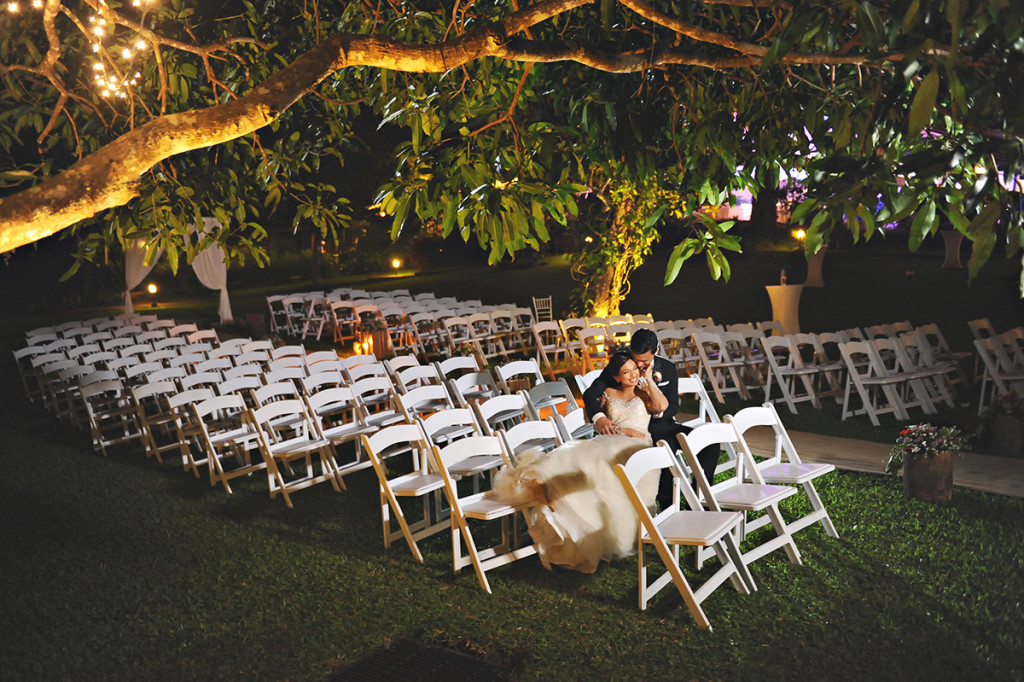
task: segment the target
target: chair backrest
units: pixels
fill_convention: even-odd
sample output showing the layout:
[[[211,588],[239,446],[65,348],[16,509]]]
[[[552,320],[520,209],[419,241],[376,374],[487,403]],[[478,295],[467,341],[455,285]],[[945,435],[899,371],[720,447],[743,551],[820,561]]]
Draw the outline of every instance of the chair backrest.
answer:
[[[300,397],[300,393],[294,383],[290,381],[282,381],[265,385],[254,390],[253,393],[256,403],[261,406],[269,404],[273,402],[290,399],[296,399]]]
[[[996,332],[992,324],[987,317],[968,321],[968,326],[975,340],[980,339],[989,338],[995,336]]]
[[[417,365],[405,367],[395,373],[394,381],[396,385],[401,392],[407,392],[421,386],[434,385],[443,386],[444,382],[435,365]]]
[[[688,464],[698,481],[698,487],[709,502],[712,509],[719,512],[716,502],[709,498],[709,492],[732,486],[749,476],[755,483],[763,484],[764,480],[754,467],[749,467],[741,449],[735,427],[730,423],[713,423],[709,422],[697,426],[688,433],[677,433],[678,441]],[[702,467],[696,456],[702,449],[716,445],[736,454],[736,463],[734,468],[716,470],[716,474],[726,474],[724,478],[717,482],[707,481]]]
[[[451,409],[455,407],[448,392],[444,386],[438,384],[422,386],[414,388],[403,394],[396,395],[399,407],[407,422],[413,422],[415,417],[425,414],[430,414],[441,411]]]
[[[559,378],[558,380],[542,382],[527,390],[525,395],[532,419],[541,419],[545,416],[543,412],[548,409],[552,415],[558,414],[562,411],[567,413],[581,409],[569,386],[564,379]]]
[[[439,411],[423,416],[418,416],[417,421],[421,426],[426,437],[431,443],[438,445],[455,439],[472,435],[483,435],[474,412],[468,408],[452,408]]]
[[[449,391],[453,398],[463,406],[467,406],[470,401],[489,398],[498,395],[501,391],[489,372],[470,372],[448,380]]]
[[[553,307],[551,295],[544,297],[532,297],[533,307],[536,321],[549,321],[553,320]]]
[[[361,443],[364,451],[370,458],[383,486],[387,484],[389,468],[382,465],[383,461],[388,458],[404,452],[412,452],[414,465],[418,470],[426,471],[426,466],[432,446],[425,437],[421,428],[418,424],[409,424],[396,424],[385,427],[370,435],[361,435]]]
[[[603,369],[595,369],[589,371],[582,375],[575,375],[575,379],[581,393],[585,392],[601,373]]]
[[[391,381],[391,377],[383,363],[377,362],[372,363],[364,363],[345,369],[345,374],[348,378],[350,384],[368,377],[384,377]]]
[[[507,428],[498,430],[497,434],[502,441],[506,450],[511,457],[529,449],[539,449],[548,451],[563,444],[563,437],[555,421],[551,416],[543,420],[529,419],[513,425]]]
[[[496,366],[494,370],[499,386],[503,392],[510,394],[520,390],[526,390],[544,382],[544,377],[536,360],[531,358],[526,360],[518,360]],[[529,386],[512,386],[518,380],[526,380]]]
[[[187,375],[179,380],[182,391],[198,387],[209,387],[214,390],[223,382],[223,378],[220,372],[216,371],[209,371],[205,372],[199,372]]]
[[[455,377],[449,376],[456,372],[461,374],[466,373],[473,373],[480,372],[482,369],[477,358],[474,354],[473,356],[455,356],[435,363],[439,373],[445,381]]]
[[[378,361],[376,357],[373,353],[361,353],[346,357],[341,360],[343,367],[347,370],[364,364],[377,363]]]
[[[473,404],[472,408],[477,416],[480,428],[486,435],[493,435],[497,428],[510,426],[524,420],[527,414],[527,405],[525,397],[521,394],[507,395],[502,394],[494,396]]]

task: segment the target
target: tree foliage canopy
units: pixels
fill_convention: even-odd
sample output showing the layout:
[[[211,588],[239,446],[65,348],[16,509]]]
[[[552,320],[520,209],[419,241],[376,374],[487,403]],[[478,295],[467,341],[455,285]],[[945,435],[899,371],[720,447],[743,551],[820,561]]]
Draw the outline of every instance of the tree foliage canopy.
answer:
[[[736,186],[773,187],[791,167],[807,173],[808,197],[793,216],[809,225],[808,250],[816,250],[838,226],[868,238],[886,224],[908,219],[913,249],[944,220],[975,242],[970,269],[975,274],[1001,238],[1016,256],[1024,238],[1020,189],[1024,21],[1010,0],[616,0],[485,0],[327,3],[229,0],[195,7],[180,0],[38,0],[22,0],[0,19],[0,251],[8,251],[74,225],[85,258],[105,241],[144,237],[176,258],[200,247],[187,228],[200,214],[216,215],[226,227],[217,236],[233,259],[262,258],[266,219],[282,202],[294,208],[294,220],[330,234],[350,218],[344,191],[327,181],[319,166],[325,158],[345,159],[351,121],[360,109],[373,108],[384,122],[407,127],[410,137],[396,152],[396,175],[379,193],[397,235],[412,214],[488,247],[493,259],[547,240],[549,220],[565,224],[591,192],[611,203],[634,191],[644,209],[631,224],[650,230],[652,217],[722,202]],[[686,257],[703,253],[714,271],[728,275],[725,252],[739,247],[734,238],[705,220],[693,220],[693,236],[675,250],[668,277]]]

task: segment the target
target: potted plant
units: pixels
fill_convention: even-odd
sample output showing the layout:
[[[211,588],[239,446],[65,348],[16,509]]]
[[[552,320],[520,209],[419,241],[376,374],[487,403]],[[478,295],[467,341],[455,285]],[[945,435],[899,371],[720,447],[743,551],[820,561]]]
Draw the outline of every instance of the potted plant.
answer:
[[[981,412],[981,419],[978,430],[979,434],[991,433],[991,449],[993,453],[1004,456],[1024,456],[1024,401],[1018,393],[1012,392],[998,395]]]
[[[949,501],[952,495],[952,455],[960,453],[966,447],[966,439],[959,428],[951,426],[939,427],[927,423],[908,426],[899,433],[885,468],[886,473],[894,473],[903,467],[903,483],[906,496],[927,501]]]

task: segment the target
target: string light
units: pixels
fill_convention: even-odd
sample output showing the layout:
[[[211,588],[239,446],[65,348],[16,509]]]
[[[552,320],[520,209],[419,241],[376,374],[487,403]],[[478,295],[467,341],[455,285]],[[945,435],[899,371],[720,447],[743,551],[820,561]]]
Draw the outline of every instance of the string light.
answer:
[[[88,34],[94,37],[91,43],[91,51],[99,58],[90,65],[95,74],[94,79],[97,90],[103,98],[115,97],[126,98],[128,89],[135,86],[142,77],[134,62],[149,45],[140,35],[118,39],[115,35],[119,27],[115,22],[107,29],[108,20],[101,14],[97,13],[88,17]],[[1,1],[9,13],[18,13],[22,8],[17,0]],[[41,9],[44,5],[44,0],[30,0],[32,8]],[[122,77],[108,74],[108,66],[113,67],[117,73],[134,74]],[[139,7],[150,3],[150,0],[132,0],[132,6]],[[109,53],[103,50],[104,44],[110,38],[114,38],[115,44],[109,46]],[[108,64],[102,59],[101,54],[107,54]],[[118,55],[118,59],[114,60],[114,55]]]

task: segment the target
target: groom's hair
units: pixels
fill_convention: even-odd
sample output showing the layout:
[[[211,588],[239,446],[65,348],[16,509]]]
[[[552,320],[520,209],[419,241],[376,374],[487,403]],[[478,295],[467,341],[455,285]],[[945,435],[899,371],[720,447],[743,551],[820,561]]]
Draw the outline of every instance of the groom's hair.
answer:
[[[659,341],[656,333],[646,328],[636,330],[632,335],[630,342],[630,350],[635,353],[639,354],[648,353],[656,353],[659,346]]]

